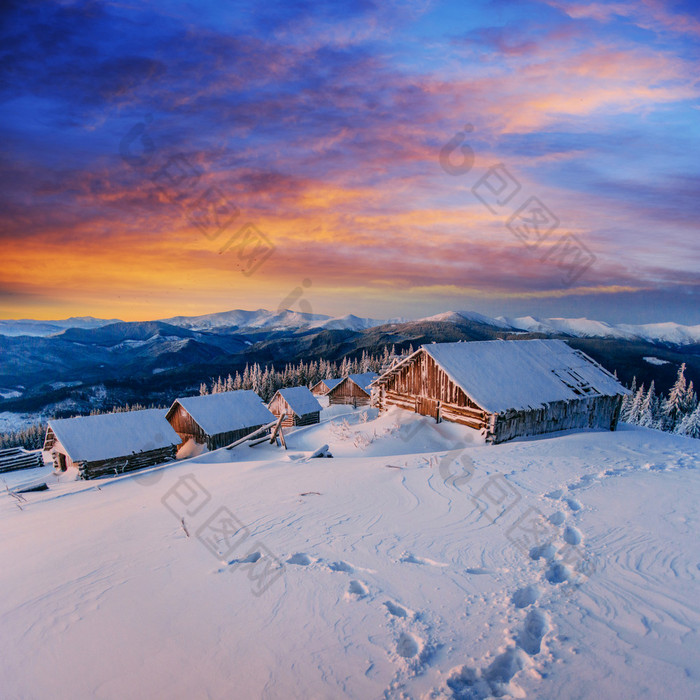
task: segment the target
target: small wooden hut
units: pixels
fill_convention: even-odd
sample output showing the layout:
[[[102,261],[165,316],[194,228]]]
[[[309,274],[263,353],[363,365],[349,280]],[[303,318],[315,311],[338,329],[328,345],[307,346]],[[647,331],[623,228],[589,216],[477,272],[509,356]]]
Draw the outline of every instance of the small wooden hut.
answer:
[[[342,380],[342,378],[330,378],[328,379],[324,379],[316,383],[311,389],[311,393],[315,396],[325,396],[332,389],[339,384]]]
[[[281,425],[286,427],[307,425],[319,423],[321,406],[308,388],[304,386],[283,388],[277,391],[268,406],[270,410],[276,417],[287,414]]]
[[[584,353],[573,349],[561,340],[474,341],[425,345],[381,375],[372,385],[373,404],[382,410],[397,406],[420,414],[463,424],[483,431],[488,442],[498,443],[517,437],[570,429],[599,428],[614,430],[618,422],[622,397],[629,392],[610,373]]]
[[[72,466],[77,467],[82,478],[88,479],[104,475],[114,475],[163,463],[174,459],[180,439],[165,418],[165,411],[160,409],[141,410],[54,420],[49,421],[43,449],[50,452],[56,468],[63,471]]]
[[[370,384],[379,376],[375,373],[374,372],[359,374],[351,374],[347,377],[343,379],[327,393],[330,405],[342,404],[349,405],[356,407],[360,405],[369,405],[371,398],[371,391]]]
[[[168,421],[184,443],[191,439],[200,444],[206,444],[209,450],[221,448],[247,435],[257,429],[275,420],[275,418],[262,401],[258,394],[251,390],[238,390],[200,396],[179,398],[175,400],[166,415]]]

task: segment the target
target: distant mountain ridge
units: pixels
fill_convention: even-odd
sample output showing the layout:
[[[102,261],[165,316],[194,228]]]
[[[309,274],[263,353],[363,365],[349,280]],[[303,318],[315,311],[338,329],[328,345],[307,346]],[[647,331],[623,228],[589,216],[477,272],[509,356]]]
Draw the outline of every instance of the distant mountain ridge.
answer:
[[[327,330],[340,330],[361,331],[392,324],[415,323],[446,323],[459,324],[465,321],[491,327],[503,331],[559,335],[582,338],[610,338],[676,345],[700,344],[700,325],[690,326],[672,322],[643,324],[612,324],[585,318],[542,318],[530,316],[516,317],[499,316],[494,318],[472,311],[448,311],[413,321],[402,318],[380,319],[361,317],[351,314],[339,317],[288,310],[272,311],[263,308],[255,310],[235,310],[195,316],[179,316],[142,323],[161,323],[193,331],[219,331],[223,329],[234,329],[240,332],[263,331],[301,332]],[[59,334],[69,329],[95,329],[123,322],[118,319],[99,319],[88,316],[50,321],[38,321],[29,319],[11,320],[0,320],[0,335],[45,337]]]
[[[61,320],[37,320],[29,319],[7,320],[0,320],[0,335],[11,336],[17,336],[21,335],[42,337],[57,334],[69,328],[97,328],[114,323],[120,323],[121,319],[100,319],[90,316],[72,317]]]

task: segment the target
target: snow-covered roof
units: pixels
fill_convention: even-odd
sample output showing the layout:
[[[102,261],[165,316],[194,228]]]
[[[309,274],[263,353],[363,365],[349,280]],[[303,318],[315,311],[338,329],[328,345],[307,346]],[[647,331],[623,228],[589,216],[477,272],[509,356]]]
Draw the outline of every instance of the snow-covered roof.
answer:
[[[328,379],[324,379],[320,381],[327,386],[330,391],[332,389],[336,386],[341,382],[342,382],[344,378],[332,378]]]
[[[370,392],[370,384],[378,377],[378,373],[370,372],[369,373],[355,374],[351,374],[347,377],[369,394]]]
[[[214,435],[269,423],[275,420],[275,416],[267,409],[258,394],[251,390],[238,390],[199,396],[181,398],[175,399],[192,417],[208,436]]]
[[[163,409],[148,409],[142,410],[50,420],[48,425],[73,462],[100,460],[121,457],[180,444],[181,440],[165,417],[166,413]]]
[[[577,399],[584,395],[614,395],[629,393],[612,375],[582,352],[573,349],[562,340],[539,340],[502,340],[427,344],[422,347],[460,388],[477,404],[486,411],[496,413],[511,409],[520,410],[540,407],[549,402]]]
[[[277,393],[281,395],[297,416],[302,416],[306,414],[321,411],[322,408],[317,400],[306,386],[300,386],[296,387],[291,387],[280,389]]]

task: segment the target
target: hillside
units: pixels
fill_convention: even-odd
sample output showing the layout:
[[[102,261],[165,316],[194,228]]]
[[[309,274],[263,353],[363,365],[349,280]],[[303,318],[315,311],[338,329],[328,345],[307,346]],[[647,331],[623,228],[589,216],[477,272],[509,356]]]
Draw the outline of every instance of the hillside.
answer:
[[[0,660],[0,686],[5,697],[410,698],[684,698],[699,696],[700,612],[699,602],[700,442],[648,430],[624,428],[617,432],[565,434],[484,447],[471,430],[398,412],[362,422],[363,411],[290,434],[288,453],[267,445],[208,454],[161,470],[92,483],[50,480],[50,491],[27,494],[21,511],[9,496],[0,500],[0,559],[0,618],[8,644]],[[233,529],[214,532],[206,520],[223,516],[236,519]],[[304,461],[305,455],[327,442],[335,458]],[[538,512],[548,519],[529,531],[526,524]],[[8,483],[33,477],[15,472]]]

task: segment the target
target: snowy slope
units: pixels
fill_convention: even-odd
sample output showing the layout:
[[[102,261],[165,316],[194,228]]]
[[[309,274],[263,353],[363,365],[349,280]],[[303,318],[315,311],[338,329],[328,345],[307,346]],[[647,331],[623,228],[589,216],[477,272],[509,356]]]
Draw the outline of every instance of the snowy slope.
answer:
[[[700,696],[700,584],[698,530],[700,526],[700,442],[642,429],[573,434],[485,447],[473,431],[396,411],[362,423],[363,410],[344,420],[334,406],[335,420],[288,434],[288,452],[268,445],[211,453],[160,470],[98,482],[52,482],[49,492],[27,494],[21,511],[10,496],[0,500],[0,621],[6,643],[0,661],[0,685],[6,698],[485,698],[489,696],[543,698],[688,698]],[[525,524],[538,511],[549,518],[531,541],[552,541],[552,547],[530,547]],[[305,455],[327,442],[335,458],[305,461]],[[221,518],[239,519],[228,535],[211,529]]]
[[[465,321],[472,321],[483,324],[506,330],[513,330],[514,327],[505,320],[493,318],[471,311],[448,311],[420,319],[419,322],[441,322],[462,323]]]
[[[357,317],[351,313],[345,316],[336,318],[328,318],[327,320],[312,322],[309,327],[317,329],[338,330],[348,329],[357,331],[364,330],[381,325],[392,323],[401,323],[406,320],[402,318],[383,320]]]
[[[500,317],[497,320],[519,329],[546,334],[562,333],[578,337],[605,337],[629,340],[640,340],[681,345],[700,343],[700,325],[690,326],[670,322],[666,323],[634,325],[626,324],[613,324],[582,318],[573,319],[559,318],[535,318],[531,316],[514,318]]]

